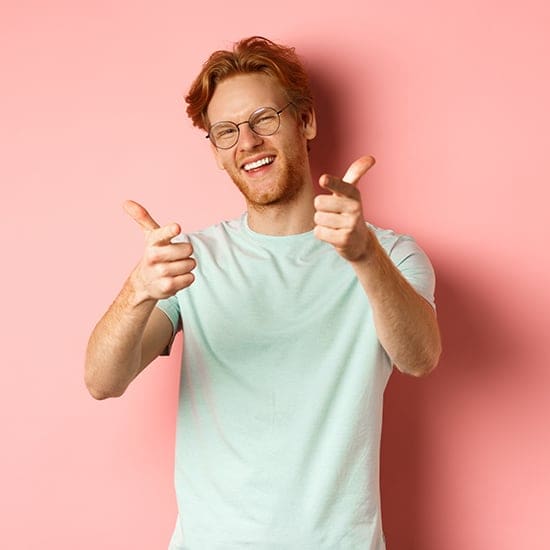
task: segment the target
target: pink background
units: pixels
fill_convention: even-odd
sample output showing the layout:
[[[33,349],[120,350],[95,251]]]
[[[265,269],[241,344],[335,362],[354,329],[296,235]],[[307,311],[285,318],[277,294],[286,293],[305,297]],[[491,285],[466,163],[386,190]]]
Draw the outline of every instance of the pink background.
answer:
[[[341,0],[325,5],[284,0],[270,5],[253,2],[199,2],[191,9],[184,2],[90,1],[2,2],[0,20],[0,155],[3,316],[1,388],[0,547],[8,549],[146,550],[166,548],[177,512],[171,483],[179,355],[156,361],[121,399],[95,403],[87,394],[82,381],[83,357],[88,335],[142,252],[142,233],[120,208],[126,197],[143,202],[160,222],[178,221],[188,231],[240,213],[244,203],[214,163],[206,141],[186,118],[182,97],[208,53],[246,35],[261,34],[297,46],[314,77],[321,134],[312,154],[315,171],[341,173],[356,156],[371,152],[379,161],[362,184],[366,215],[373,223],[413,234],[430,255],[438,274],[437,300],[446,349],[440,367],[428,379],[418,380],[394,374],[386,394],[382,463],[383,509],[389,550],[546,549],[550,544],[548,513],[550,493],[549,236],[550,10],[546,1]]]

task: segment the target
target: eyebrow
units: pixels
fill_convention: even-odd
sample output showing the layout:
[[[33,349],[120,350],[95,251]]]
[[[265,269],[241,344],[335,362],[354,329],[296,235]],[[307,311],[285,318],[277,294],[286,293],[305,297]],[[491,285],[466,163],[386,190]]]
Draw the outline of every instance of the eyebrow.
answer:
[[[266,108],[270,108],[276,111],[281,110],[277,106],[271,105],[261,105],[253,110],[250,114],[246,119],[239,122],[235,122],[231,120],[227,119],[223,119],[215,122],[207,126],[207,129],[210,128],[216,124],[225,123],[229,123],[234,124],[238,126],[249,121],[253,114],[262,109]]]

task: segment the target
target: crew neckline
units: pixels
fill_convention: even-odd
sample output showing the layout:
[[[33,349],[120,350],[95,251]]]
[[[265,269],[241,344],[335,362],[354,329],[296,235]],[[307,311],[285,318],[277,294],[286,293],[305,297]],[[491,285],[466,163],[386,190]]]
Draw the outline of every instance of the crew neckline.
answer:
[[[246,211],[241,218],[241,226],[245,232],[247,234],[252,238],[261,242],[273,244],[285,244],[296,243],[308,240],[312,237],[314,232],[313,229],[306,232],[286,235],[271,235],[257,232],[251,229],[248,223],[248,214]]]

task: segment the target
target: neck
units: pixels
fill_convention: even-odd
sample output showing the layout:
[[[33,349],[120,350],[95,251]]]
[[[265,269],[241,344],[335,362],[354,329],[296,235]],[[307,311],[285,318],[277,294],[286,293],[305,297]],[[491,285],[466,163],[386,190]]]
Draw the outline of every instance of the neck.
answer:
[[[314,225],[313,217],[315,212],[314,205],[314,190],[310,182],[302,187],[296,196],[289,202],[258,206],[251,203],[247,203],[248,220],[248,224],[251,229],[256,232],[268,235],[280,236],[304,233],[313,229]]]

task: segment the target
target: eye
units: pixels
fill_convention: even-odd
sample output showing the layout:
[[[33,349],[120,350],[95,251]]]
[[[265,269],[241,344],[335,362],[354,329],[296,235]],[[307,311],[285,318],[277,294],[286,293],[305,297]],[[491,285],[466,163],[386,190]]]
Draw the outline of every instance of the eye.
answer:
[[[214,128],[212,133],[215,139],[215,140],[226,139],[231,137],[235,135],[238,130],[235,126],[226,125],[220,127]]]
[[[253,126],[268,126],[272,124],[276,121],[277,117],[276,112],[275,114],[271,112],[262,113],[255,117],[252,122]]]

